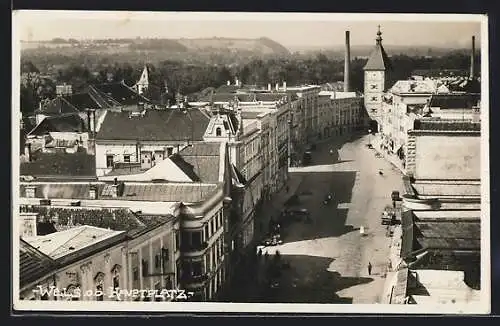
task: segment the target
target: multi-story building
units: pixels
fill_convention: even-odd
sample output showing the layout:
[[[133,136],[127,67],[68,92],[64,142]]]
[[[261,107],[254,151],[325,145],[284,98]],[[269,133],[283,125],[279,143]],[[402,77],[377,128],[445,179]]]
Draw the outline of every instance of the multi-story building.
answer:
[[[382,44],[382,34],[379,27],[377,34],[375,49],[372,52],[364,68],[364,104],[367,111],[368,115],[371,120],[370,129],[375,132],[379,131],[380,119],[383,115],[382,110],[383,96],[384,92],[388,86],[389,76],[392,67],[388,56]]]
[[[363,98],[355,92],[345,92],[321,91],[319,94],[319,117],[318,126],[321,133],[321,138],[326,138],[351,133],[362,128],[364,123],[363,106]]]
[[[209,117],[206,113],[198,109],[171,108],[164,110],[145,110],[136,113],[122,112],[107,112],[104,116],[101,123],[96,123],[96,147],[95,154],[97,175],[104,175],[115,167],[121,165],[140,170],[146,170],[154,166],[165,158],[179,151],[189,144],[203,140],[203,135],[208,125]]]
[[[308,85],[289,87],[285,84],[282,89],[287,92],[294,94],[299,98],[299,103],[296,110],[300,111],[301,115],[294,114],[298,118],[301,138],[299,141],[300,144],[309,144],[319,139],[320,139],[320,133],[318,128],[319,120],[318,100],[321,89],[321,86],[317,85]]]
[[[174,216],[178,221],[166,230],[165,237],[153,230],[138,240],[131,239],[127,244],[128,251],[133,252],[130,265],[126,267],[130,276],[128,286],[143,286],[152,289],[162,286],[177,286],[193,293],[192,300],[212,300],[224,285],[226,265],[224,255],[230,246],[226,242],[225,234],[229,204],[227,185],[230,175],[227,155],[226,144],[197,142],[185,147],[145,171],[128,166],[116,166],[105,175],[98,177],[86,176],[86,183],[75,177],[65,180],[48,178],[45,183],[28,177],[30,172],[35,170],[36,161],[20,165],[23,177],[20,187],[20,200],[22,205],[50,208],[50,217],[55,213],[61,215],[61,209],[65,209],[66,219],[73,220],[76,215],[67,212],[68,209],[80,209],[78,224],[101,226],[103,219],[108,220],[110,229],[117,229],[116,221],[123,210],[134,212],[129,214],[132,222],[144,226],[149,224],[158,225],[164,216]],[[176,266],[169,265],[162,270],[162,266],[157,257],[158,253],[167,243],[169,247],[169,262]],[[142,236],[141,229],[134,234]],[[97,218],[92,212],[99,210]],[[40,167],[37,175],[43,174]]]

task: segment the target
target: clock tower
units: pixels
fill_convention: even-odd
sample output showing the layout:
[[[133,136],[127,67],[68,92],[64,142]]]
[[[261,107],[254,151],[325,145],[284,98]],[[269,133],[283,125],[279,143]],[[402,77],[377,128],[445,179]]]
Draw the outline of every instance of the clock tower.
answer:
[[[382,99],[386,86],[387,78],[389,71],[391,68],[390,61],[382,45],[382,39],[379,25],[378,29],[375,47],[370,56],[364,68],[364,99],[365,107],[370,118],[377,121],[382,108]]]

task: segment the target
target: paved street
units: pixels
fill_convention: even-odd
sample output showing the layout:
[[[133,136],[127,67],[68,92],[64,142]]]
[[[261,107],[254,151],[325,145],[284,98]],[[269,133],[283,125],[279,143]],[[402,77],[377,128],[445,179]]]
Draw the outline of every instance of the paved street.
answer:
[[[295,222],[282,230],[283,245],[268,248],[271,254],[279,250],[283,261],[290,263],[290,268],[283,271],[277,288],[262,293],[260,301],[277,302],[345,303],[377,303],[382,294],[389,253],[389,240],[386,236],[386,228],[380,224],[380,215],[385,205],[390,204],[390,194],[393,189],[402,190],[402,179],[399,171],[381,158],[375,157],[375,150],[366,148],[370,136],[355,137],[342,143],[326,143],[318,146],[317,150],[313,152],[313,160],[311,166],[291,169],[292,178],[302,179],[297,191],[301,202],[298,207],[308,208],[312,217],[312,223]],[[328,193],[332,193],[335,197],[329,205],[324,205],[323,200]],[[369,276],[367,268],[369,261],[374,268]],[[365,230],[365,236],[361,235],[359,229],[363,226]],[[384,171],[382,177],[378,172],[380,168]],[[259,264],[266,264],[264,257]],[[334,153],[330,154],[330,148]]]

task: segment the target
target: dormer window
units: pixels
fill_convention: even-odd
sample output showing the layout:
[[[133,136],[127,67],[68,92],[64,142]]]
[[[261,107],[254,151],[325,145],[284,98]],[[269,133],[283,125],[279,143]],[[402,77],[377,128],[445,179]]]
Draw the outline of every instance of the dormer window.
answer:
[[[222,131],[220,127],[217,127],[216,130],[216,136],[221,136],[222,135]]]

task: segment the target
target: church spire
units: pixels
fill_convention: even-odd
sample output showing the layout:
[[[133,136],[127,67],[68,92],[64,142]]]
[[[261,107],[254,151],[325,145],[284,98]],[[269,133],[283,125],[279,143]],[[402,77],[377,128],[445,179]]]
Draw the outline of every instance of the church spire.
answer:
[[[379,45],[380,45],[382,41],[382,36],[381,38],[382,33],[380,27],[382,26],[378,25],[378,29],[377,33],[376,44]]]

